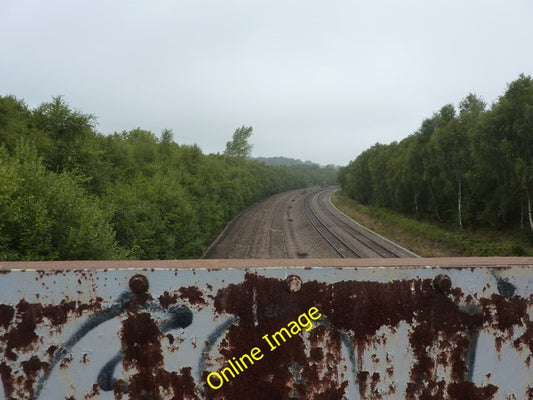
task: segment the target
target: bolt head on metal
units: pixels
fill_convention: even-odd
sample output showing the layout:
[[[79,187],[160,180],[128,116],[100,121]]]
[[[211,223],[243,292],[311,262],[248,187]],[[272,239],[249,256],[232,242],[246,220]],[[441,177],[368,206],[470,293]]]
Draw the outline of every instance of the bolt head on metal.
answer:
[[[434,278],[433,283],[434,288],[443,293],[447,293],[450,291],[452,284],[451,278],[447,275],[445,274],[442,274],[438,275]]]
[[[287,290],[291,293],[295,293],[301,290],[302,285],[302,281],[298,276],[294,275],[289,275],[286,279]]]
[[[149,284],[148,280],[144,275],[138,274],[136,275],[135,275],[130,279],[129,284],[130,288],[133,293],[138,293],[138,294],[146,292],[148,290]]]

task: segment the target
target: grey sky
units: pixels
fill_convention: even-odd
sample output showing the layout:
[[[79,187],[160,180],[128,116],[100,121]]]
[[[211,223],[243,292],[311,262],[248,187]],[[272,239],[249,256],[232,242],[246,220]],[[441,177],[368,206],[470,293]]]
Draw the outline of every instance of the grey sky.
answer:
[[[265,0],[160,0],[156,1],[94,0],[0,0],[0,95],[14,94],[32,107],[61,94],[72,108],[98,116],[98,130],[106,134],[140,127],[158,134],[165,128],[173,129],[175,141],[181,144],[198,144],[205,153],[222,152],[235,129],[243,125],[253,125],[253,156],[286,156],[328,164],[344,165],[375,142],[387,143],[404,138],[418,128],[423,120],[448,103],[456,104],[472,91],[491,104],[520,73],[533,74],[533,0],[367,0],[363,1]]]

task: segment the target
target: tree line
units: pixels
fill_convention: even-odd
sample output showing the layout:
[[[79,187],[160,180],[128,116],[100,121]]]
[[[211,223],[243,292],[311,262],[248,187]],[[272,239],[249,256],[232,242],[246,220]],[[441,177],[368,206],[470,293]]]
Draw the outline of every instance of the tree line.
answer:
[[[249,152],[248,144],[236,141],[245,132],[251,133],[251,128],[239,128],[223,154],[204,154],[198,145],[176,144],[171,130],[164,130],[158,138],[154,133],[139,128],[110,135],[104,135],[96,131],[96,117],[73,109],[59,96],[32,109],[14,96],[0,96],[0,260],[122,259],[169,259],[198,257],[220,229],[242,210],[263,198],[278,192],[325,183],[332,184],[336,181],[336,168],[305,165],[290,167],[275,167],[247,159],[239,149]]]
[[[430,117],[424,120],[417,131],[399,142],[387,144],[376,144],[362,153],[348,165],[340,169],[338,177],[344,191],[350,197],[363,204],[387,208],[406,214],[456,224],[459,228],[472,227],[488,227],[498,229],[521,229],[525,232],[533,232],[532,202],[533,192],[533,79],[522,74],[508,86],[504,94],[489,108],[477,95],[470,94],[460,102],[457,108],[450,104],[445,105]]]

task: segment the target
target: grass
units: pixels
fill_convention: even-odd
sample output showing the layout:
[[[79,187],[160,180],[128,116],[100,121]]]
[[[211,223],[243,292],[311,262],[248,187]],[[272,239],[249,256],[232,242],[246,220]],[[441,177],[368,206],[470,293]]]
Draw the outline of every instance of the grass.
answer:
[[[512,234],[499,232],[487,231],[468,232],[448,227],[437,226],[430,223],[413,219],[385,209],[364,206],[341,194],[336,193],[332,200],[336,207],[364,226],[396,242],[406,248],[423,257],[491,256],[533,256],[533,244]]]

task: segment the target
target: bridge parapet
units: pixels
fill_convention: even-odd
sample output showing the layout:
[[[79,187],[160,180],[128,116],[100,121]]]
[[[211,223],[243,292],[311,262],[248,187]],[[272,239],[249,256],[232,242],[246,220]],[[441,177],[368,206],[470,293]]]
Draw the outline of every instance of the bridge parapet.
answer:
[[[0,375],[3,386],[0,399],[249,399],[533,399],[533,258],[441,258],[437,259],[343,259],[126,261],[36,262],[20,263],[0,262]]]

